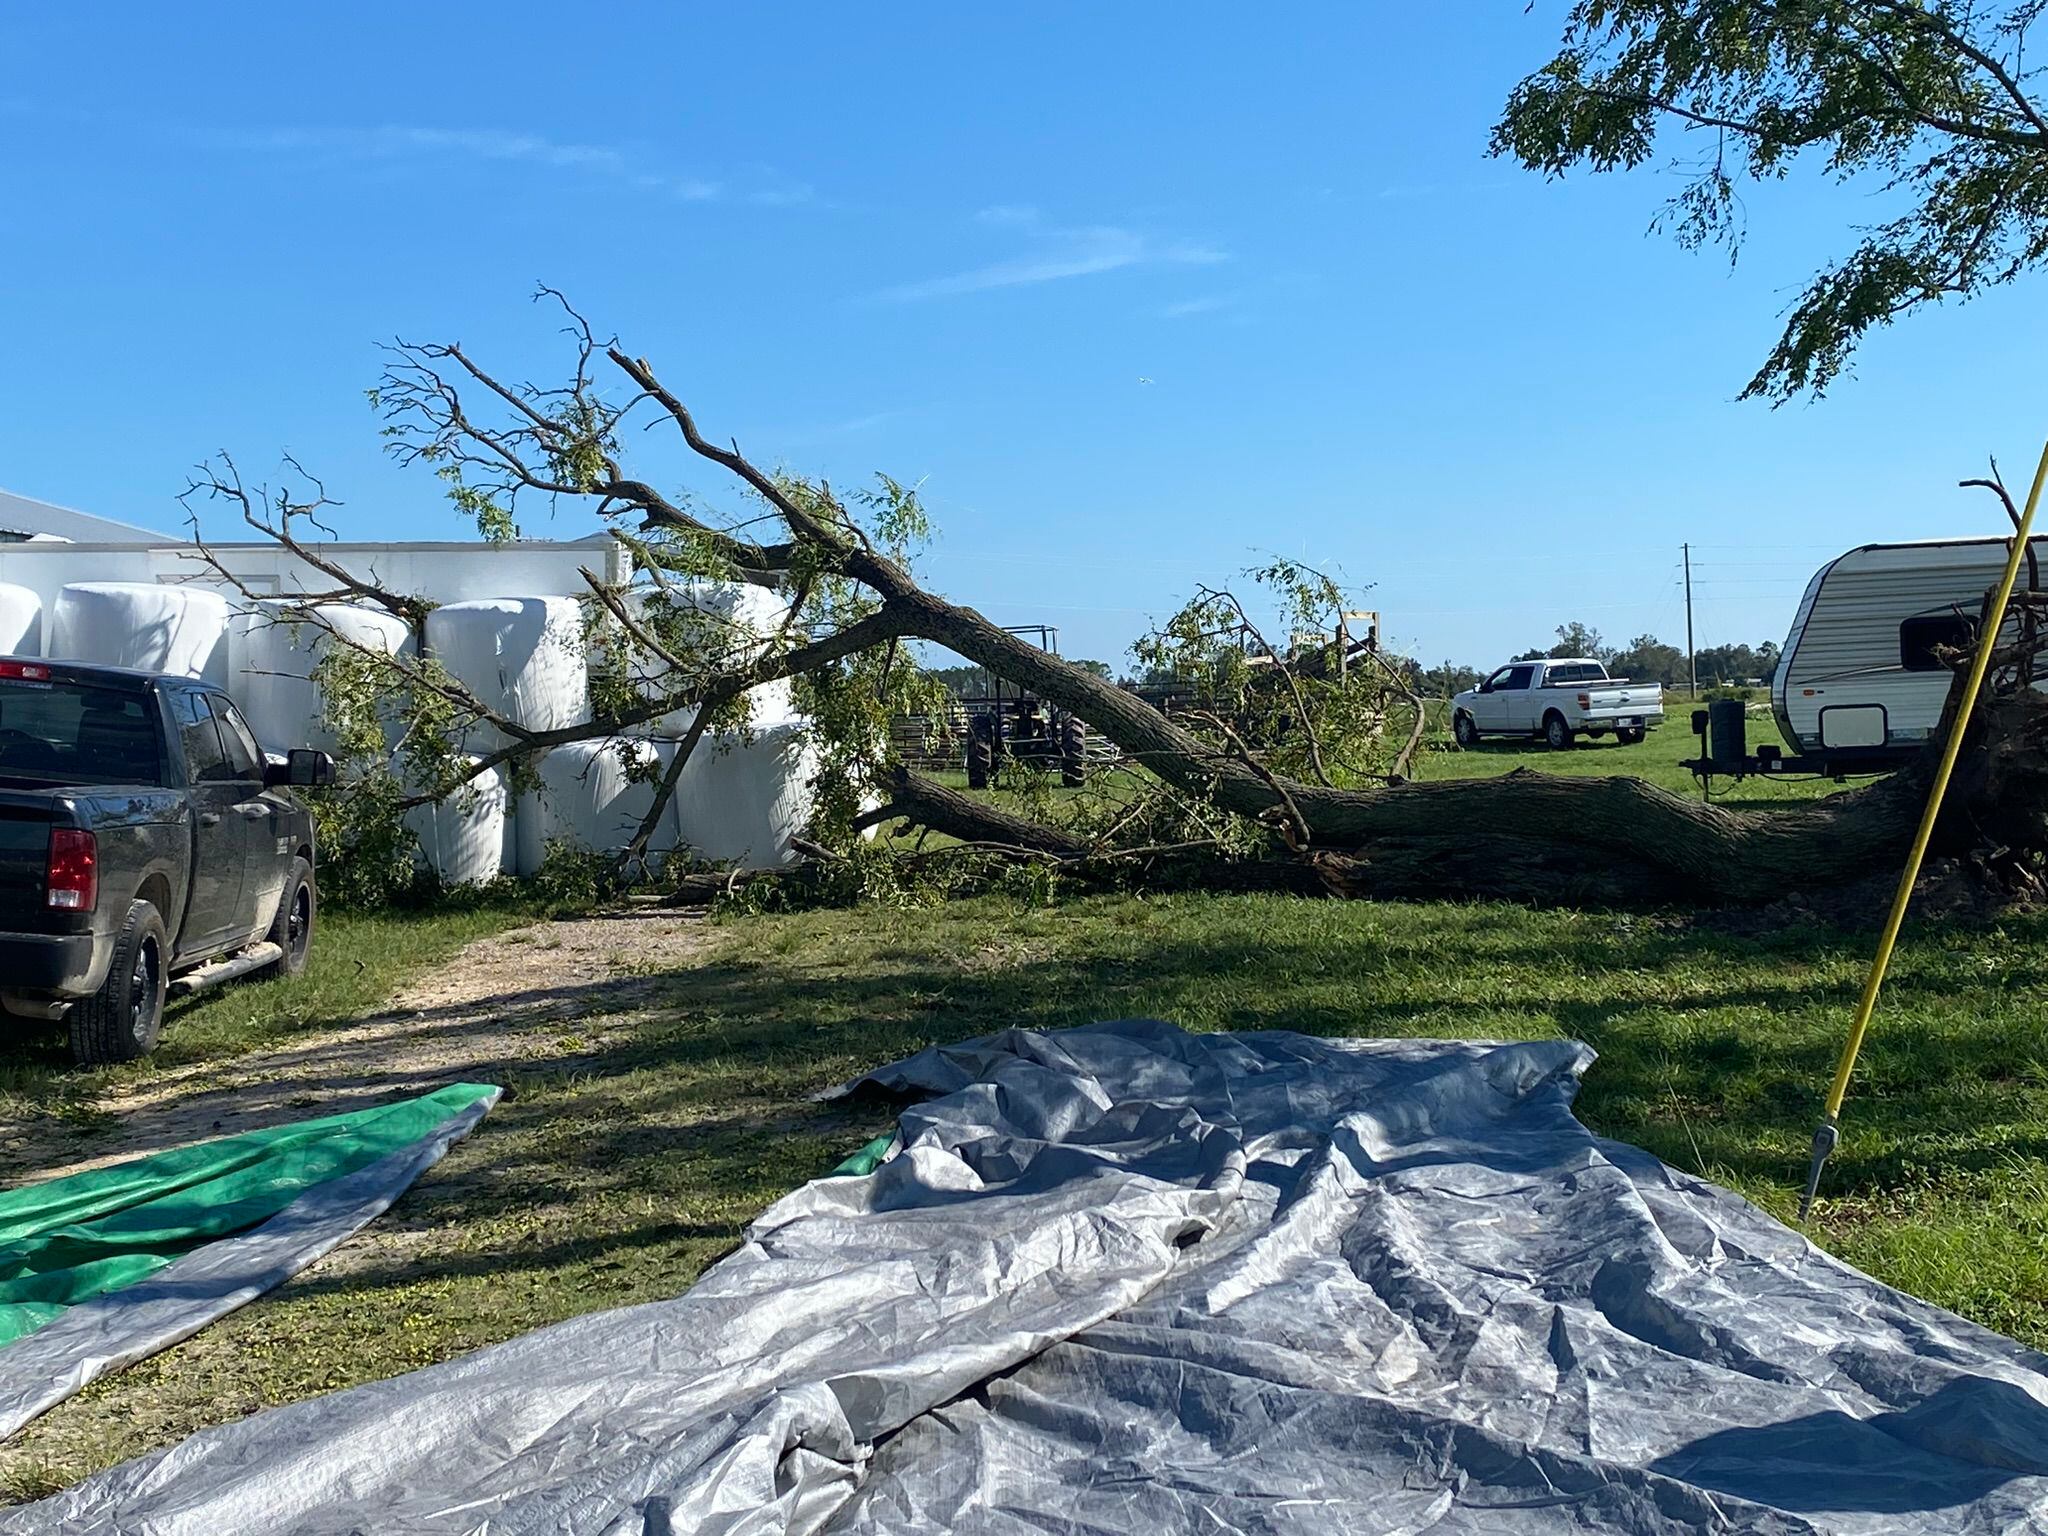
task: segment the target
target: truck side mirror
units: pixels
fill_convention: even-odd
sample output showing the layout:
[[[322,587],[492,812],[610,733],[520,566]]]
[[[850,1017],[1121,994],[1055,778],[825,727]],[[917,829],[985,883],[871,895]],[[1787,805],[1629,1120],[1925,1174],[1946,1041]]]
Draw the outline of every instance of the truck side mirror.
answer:
[[[335,769],[332,757],[327,752],[308,748],[294,748],[289,752],[284,764],[266,763],[265,786],[275,787],[281,785],[299,788],[328,786],[334,782]]]

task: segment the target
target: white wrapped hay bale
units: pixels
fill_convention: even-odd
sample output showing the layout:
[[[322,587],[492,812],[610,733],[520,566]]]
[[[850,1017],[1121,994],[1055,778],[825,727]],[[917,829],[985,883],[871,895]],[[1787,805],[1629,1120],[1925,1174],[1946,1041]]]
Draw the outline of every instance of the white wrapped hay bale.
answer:
[[[539,870],[550,844],[561,843],[580,850],[614,854],[627,847],[653,803],[658,778],[674,754],[672,744],[595,740],[568,744],[543,754],[536,767],[538,786],[520,797],[517,818],[518,872],[527,875]],[[675,846],[673,800],[648,847],[649,853],[664,853]]]
[[[327,718],[327,705],[313,673],[322,659],[341,641],[387,655],[397,655],[411,648],[410,630],[403,620],[384,610],[361,605],[333,603],[309,606],[288,600],[265,599],[235,614],[230,630],[231,692],[262,746],[275,752],[305,745],[333,752],[339,743]]]
[[[418,841],[422,859],[445,886],[484,884],[514,869],[516,836],[507,776],[502,768],[491,768],[439,802],[410,809],[404,823]]]
[[[752,732],[751,740],[739,732],[705,737],[695,749],[678,782],[674,803],[679,845],[701,859],[752,869],[774,868],[794,859],[788,840],[802,832],[812,813],[818,760],[807,729],[802,724],[782,724]]]
[[[29,588],[0,582],[0,655],[36,657],[43,655],[43,606],[40,596]]]
[[[581,604],[569,596],[486,598],[447,604],[430,611],[425,626],[429,653],[484,704],[506,718],[531,730],[555,730],[589,719],[588,674]],[[510,744],[497,729],[482,724],[469,733],[466,745],[487,751]]]
[[[755,659],[789,619],[789,604],[776,592],[752,583],[673,582],[666,588],[635,588],[621,599],[637,622],[677,654],[703,656],[718,663],[718,670],[727,670]],[[673,689],[678,681],[659,658],[650,654],[607,615],[614,643],[621,645],[634,686],[643,697],[654,699]],[[752,724],[759,728],[787,724],[795,720],[790,679],[778,679],[749,691]],[[681,709],[648,723],[648,734],[673,739],[686,733],[696,716],[694,709]]]
[[[225,687],[228,683],[231,606],[222,592],[203,587],[132,582],[94,582],[68,584],[59,591],[46,638],[46,652],[51,658],[138,669],[205,680]]]

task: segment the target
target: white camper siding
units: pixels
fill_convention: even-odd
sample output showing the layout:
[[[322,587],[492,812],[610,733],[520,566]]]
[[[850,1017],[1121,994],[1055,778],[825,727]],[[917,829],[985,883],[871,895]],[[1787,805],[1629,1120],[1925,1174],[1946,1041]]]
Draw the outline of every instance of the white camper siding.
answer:
[[[1864,547],[1841,556],[1816,574],[1796,616],[1773,681],[1774,705],[1789,743],[1807,753],[1821,748],[1821,710],[1832,705],[1884,705],[1889,739],[1892,744],[1924,741],[1937,723],[1951,681],[1946,671],[1906,671],[1900,662],[1900,626],[1909,617],[1954,607],[1973,617],[2002,570],[2009,542],[1994,538]],[[2048,557],[2048,539],[2035,539],[2036,557]]]

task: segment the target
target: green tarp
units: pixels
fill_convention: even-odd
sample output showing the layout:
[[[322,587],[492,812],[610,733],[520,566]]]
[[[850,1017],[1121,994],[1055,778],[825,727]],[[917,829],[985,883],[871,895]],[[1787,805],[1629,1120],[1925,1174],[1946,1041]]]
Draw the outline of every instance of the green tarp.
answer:
[[[897,1131],[893,1128],[876,1137],[832,1169],[827,1177],[862,1176],[870,1174],[886,1160],[897,1138]]]
[[[499,1091],[487,1085],[455,1084],[411,1100],[220,1139],[0,1193],[0,1347],[33,1332],[76,1303],[133,1284],[201,1245],[252,1227],[277,1214],[310,1188],[358,1171],[427,1137],[467,1108]]]

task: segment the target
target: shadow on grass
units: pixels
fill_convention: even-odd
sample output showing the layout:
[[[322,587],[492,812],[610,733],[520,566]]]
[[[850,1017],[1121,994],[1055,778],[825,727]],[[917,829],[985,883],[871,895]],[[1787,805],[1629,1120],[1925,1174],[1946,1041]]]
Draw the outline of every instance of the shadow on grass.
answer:
[[[882,1127],[883,1112],[809,1103],[813,1092],[921,1048],[1013,1026],[1053,1029],[1115,1017],[1155,1016],[1202,1028],[1283,1029],[1328,1036],[1576,1037],[1597,1049],[1578,1107],[1591,1127],[1719,1180],[1789,1186],[1797,1180],[1859,979],[1866,937],[1814,930],[1756,942],[1679,929],[1498,933],[1460,959],[1418,923],[1333,954],[1327,938],[1242,930],[1103,947],[1094,928],[1007,968],[973,969],[943,943],[906,941],[830,958],[806,952],[728,959],[598,990],[510,992],[486,1006],[513,1026],[574,1004],[581,1013],[633,1008],[615,1037],[540,1066],[509,1053],[499,1066],[511,1092],[459,1173],[424,1194],[437,1219],[466,1223],[537,1206],[711,1190],[751,1210],[826,1168]],[[2041,1110],[2039,1043],[2025,1016],[2003,1017],[1952,979],[1937,946],[1916,974],[1902,976],[1868,1054],[1853,1112],[1858,1132],[1832,1165],[1832,1189],[1870,1196],[1941,1174],[1973,1174],[2017,1157],[2048,1157]],[[2031,948],[1998,976],[1998,994],[2023,994],[2048,984],[2048,956]],[[587,1247],[690,1228],[656,1210]],[[1480,986],[1431,990],[1430,971]],[[387,1088],[339,1078],[337,1090]]]
[[[1741,940],[1688,926],[1488,907],[1399,908],[1223,899],[1158,914],[1139,902],[1078,903],[1046,913],[946,909],[888,931],[854,913],[752,921],[720,958],[585,987],[509,988],[494,998],[374,1020],[425,1046],[488,1017],[506,1045],[465,1058],[458,1075],[505,1085],[506,1101],[404,1209],[442,1230],[518,1226],[472,1251],[407,1256],[388,1283],[584,1262],[609,1251],[683,1246],[706,1262],[762,1204],[831,1166],[887,1124],[886,1110],[811,1104],[809,1094],[922,1048],[1012,1026],[1054,1029],[1115,1017],[1155,1016],[1196,1028],[1283,1029],[1325,1036],[1578,1037],[1599,1052],[1578,1104],[1589,1126],[1722,1181],[1787,1188],[1797,1180],[1867,955],[1869,937],[1816,928]],[[2048,1154],[2038,1013],[2015,1001],[2048,986],[2048,951],[2035,942],[2012,945],[1987,981],[1986,938],[1915,932],[1860,1072],[1851,1136],[1830,1169],[1835,1193],[1861,1197]],[[218,1091],[230,1131],[263,1114],[328,1113],[431,1088],[455,1073],[352,1045],[360,1018],[320,1017],[299,1022],[267,1053],[292,1089],[308,1086],[284,1068],[323,1065],[317,1108],[264,1100],[262,1087]]]

